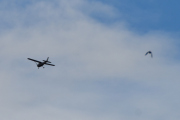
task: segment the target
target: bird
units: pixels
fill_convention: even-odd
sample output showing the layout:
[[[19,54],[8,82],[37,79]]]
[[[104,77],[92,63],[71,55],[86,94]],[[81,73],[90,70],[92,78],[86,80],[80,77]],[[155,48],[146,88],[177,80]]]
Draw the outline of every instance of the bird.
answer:
[[[151,54],[151,59],[153,56],[153,55],[151,51],[147,51],[149,52],[146,52],[145,57],[147,54]]]

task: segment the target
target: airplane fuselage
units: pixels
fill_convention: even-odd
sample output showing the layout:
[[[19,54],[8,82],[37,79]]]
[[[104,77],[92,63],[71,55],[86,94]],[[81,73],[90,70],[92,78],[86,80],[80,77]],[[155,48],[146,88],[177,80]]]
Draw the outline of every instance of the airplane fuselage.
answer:
[[[45,60],[44,62],[39,63],[38,62],[37,67],[42,67],[46,62]]]

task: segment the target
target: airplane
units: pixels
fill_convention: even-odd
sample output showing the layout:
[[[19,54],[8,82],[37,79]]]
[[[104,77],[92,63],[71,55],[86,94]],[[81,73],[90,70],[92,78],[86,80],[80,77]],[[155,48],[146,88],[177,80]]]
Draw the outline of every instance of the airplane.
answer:
[[[52,64],[48,64],[52,62],[48,61],[49,57],[48,56],[47,60],[42,60],[45,62],[42,62],[29,58],[26,59],[33,61],[38,65],[37,66],[39,70],[39,67],[43,67],[44,69],[43,65],[47,65],[56,66]],[[39,64],[37,64],[37,63],[38,63]]]

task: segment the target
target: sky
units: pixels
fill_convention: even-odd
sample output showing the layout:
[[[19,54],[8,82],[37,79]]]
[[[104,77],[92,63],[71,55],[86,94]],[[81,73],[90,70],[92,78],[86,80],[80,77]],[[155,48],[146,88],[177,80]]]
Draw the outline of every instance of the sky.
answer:
[[[115,21],[119,21],[120,19],[118,18],[120,18],[129,24],[129,27],[137,31],[143,32],[147,32],[151,30],[158,30],[175,32],[179,32],[179,28],[180,28],[179,24],[180,18],[178,15],[179,8],[178,3],[179,5],[179,1],[174,0],[170,1],[166,0],[145,0],[147,1],[142,0],[138,0],[134,1],[130,0],[102,0],[100,1],[111,6],[115,7],[115,8],[119,13],[119,17],[113,20]],[[103,20],[106,21],[106,20],[107,19]],[[95,1],[97,0],[93,0]]]
[[[126,120],[179,120],[180,105],[179,104],[180,98],[178,95],[180,91],[179,84],[180,72],[179,41],[179,29],[178,2],[174,0],[170,1],[154,0],[149,0],[145,1],[139,0],[134,1],[130,0],[90,0],[19,0],[18,2],[13,0],[6,1],[0,0],[0,57],[0,119],[3,120],[66,120],[115,120],[119,119]],[[48,59],[56,66],[45,66],[45,68],[37,68],[34,62],[27,60],[28,57],[39,61]],[[153,58],[144,54],[150,50],[153,52]]]

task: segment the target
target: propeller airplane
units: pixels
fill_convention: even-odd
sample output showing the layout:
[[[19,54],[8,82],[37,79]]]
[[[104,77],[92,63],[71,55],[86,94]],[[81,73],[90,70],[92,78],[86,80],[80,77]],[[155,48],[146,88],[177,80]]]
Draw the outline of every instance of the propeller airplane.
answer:
[[[56,66],[52,64],[48,64],[52,62],[48,61],[49,57],[48,56],[47,60],[43,60],[43,62],[42,62],[29,58],[26,59],[33,61],[37,64],[38,69],[40,68],[38,67],[43,67],[44,69],[43,65],[45,65]]]

